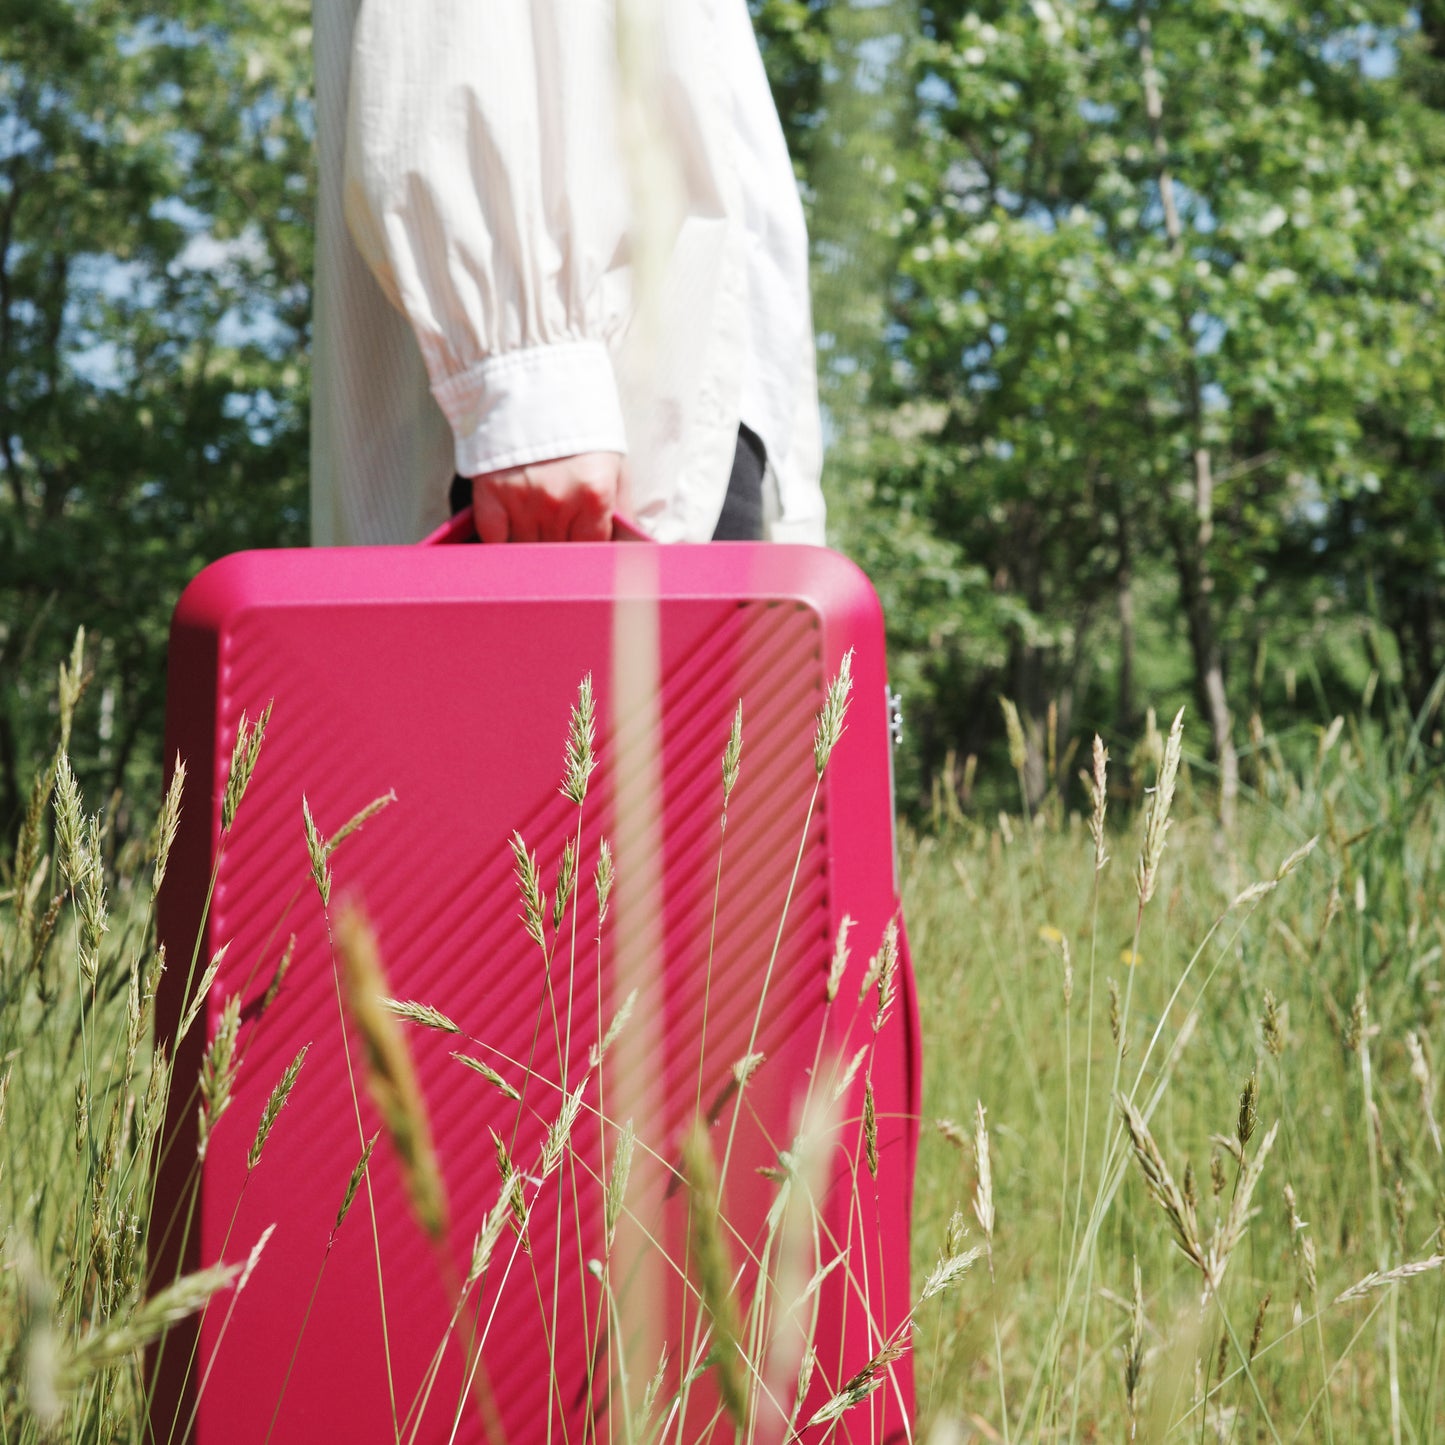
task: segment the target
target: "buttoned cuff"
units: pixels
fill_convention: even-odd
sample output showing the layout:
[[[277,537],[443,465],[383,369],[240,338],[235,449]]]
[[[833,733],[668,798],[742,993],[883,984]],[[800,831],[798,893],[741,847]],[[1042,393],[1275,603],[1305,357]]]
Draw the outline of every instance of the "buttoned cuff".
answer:
[[[526,349],[495,356],[432,389],[455,437],[455,462],[458,475],[472,477],[504,469],[592,451],[627,452],[626,433],[611,360],[605,344],[582,340]]]

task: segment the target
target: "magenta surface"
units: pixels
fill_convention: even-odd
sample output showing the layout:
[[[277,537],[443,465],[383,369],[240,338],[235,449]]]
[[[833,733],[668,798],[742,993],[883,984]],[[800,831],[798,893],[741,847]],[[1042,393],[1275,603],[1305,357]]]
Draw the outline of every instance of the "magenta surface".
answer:
[[[799,1419],[805,1420],[905,1326],[919,1081],[916,1009],[905,948],[897,1000],[881,1029],[859,986],[891,919],[896,919],[882,621],[872,588],[852,564],[822,549],[753,545],[677,548],[602,545],[345,549],[241,554],[207,568],[180,600],[172,631],[168,752],[188,763],[182,830],[161,906],[168,960],[161,1029],[175,1031],[198,928],[201,962],[229,945],[199,1024],[179,1046],[156,1235],[166,1241],[156,1275],[245,1256],[267,1227],[276,1227],[243,1293],[218,1297],[195,1330],[175,1332],[160,1357],[155,1434],[218,1443],[267,1439],[305,1441],[624,1439],[616,1361],[624,1353],[635,1400],[666,1336],[674,1353],[659,1407],[666,1412],[699,1325],[687,1244],[688,1196],[673,1172],[685,1133],[700,1112],[726,1168],[721,1216],[744,1310],[766,1269],[771,1297],[791,1297],[845,1249],[799,1314],[816,1313],[817,1365]],[[361,1082],[362,1048],[339,1011],[328,916],[310,876],[301,798],[326,836],[389,790],[396,800],[335,849],[331,915],[351,900],[375,927],[393,996],[433,1005],[459,1025],[460,1036],[406,1025],[449,1196],[449,1234],[438,1246],[415,1223],[384,1135],[352,1211],[330,1244],[338,1203],[377,1114]],[[860,1070],[838,1099],[801,1241],[762,1256],[781,1153],[792,1147],[805,1097],[824,1098],[861,1050]],[[523,928],[509,839],[515,828],[537,857],[549,906],[565,841],[580,841],[580,887],[545,959]],[[226,997],[243,1004],[235,1097],[198,1167],[195,1078]],[[510,1228],[449,1333],[476,1232],[500,1193],[492,1130],[511,1143],[530,1209],[524,1250]],[[912,1369],[905,1352],[878,1391],[831,1428],[847,1440],[901,1439],[912,1411]],[[606,1257],[601,1179],[627,1116],[637,1129],[633,1187],[612,1257],[613,1311],[590,1264]],[[559,793],[570,709],[588,673],[598,694],[597,768],[581,811]],[[221,838],[221,801],[237,725],[274,706],[258,769],[229,836]],[[815,794],[813,720],[848,649],[856,682],[846,731]],[[755,1435],[780,1441],[796,1384],[795,1332],[781,1327]],[[730,1439],[709,1370],[694,1383],[666,1439]],[[246,1159],[268,1093],[303,1044],[312,1048],[256,1169]],[[563,1095],[587,1079],[569,1157],[543,1180],[540,1152]],[[721,757],[738,699],[744,711],[741,775],[722,829]],[[600,929],[592,880],[602,837],[616,847],[617,887]],[[845,913],[853,919],[852,958],[835,1003],[825,997],[833,945]],[[631,987],[638,1006],[600,1070],[588,1056]],[[870,1077],[878,1116],[878,1178],[864,1163],[862,1114]],[[451,1056],[480,1058],[525,1093],[519,1106]],[[732,1075],[754,1033],[764,1059],[738,1101]],[[274,1003],[261,1007],[279,959],[294,935],[293,961]],[[652,710],[626,679],[658,675]]]

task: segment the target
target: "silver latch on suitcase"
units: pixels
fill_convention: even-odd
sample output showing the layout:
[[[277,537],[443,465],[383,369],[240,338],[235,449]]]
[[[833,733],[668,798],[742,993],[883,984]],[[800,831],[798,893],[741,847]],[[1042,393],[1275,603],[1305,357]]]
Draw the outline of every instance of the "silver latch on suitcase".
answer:
[[[901,693],[887,691],[888,733],[891,742],[896,746],[902,744],[904,727],[901,698]]]

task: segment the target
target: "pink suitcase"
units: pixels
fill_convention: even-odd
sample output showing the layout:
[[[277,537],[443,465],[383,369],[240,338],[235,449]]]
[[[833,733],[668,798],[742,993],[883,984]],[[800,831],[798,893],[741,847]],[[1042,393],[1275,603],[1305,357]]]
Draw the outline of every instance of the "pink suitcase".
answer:
[[[160,1035],[174,1039],[188,1002],[186,983],[226,946],[195,1026],[179,1041],[156,1220],[155,1285],[216,1260],[241,1261],[274,1225],[247,1281],[171,1332],[154,1359],[154,1438],[218,1442],[702,1440],[735,1436],[727,1405],[742,1393],[750,1437],[889,1441],[907,1436],[911,1414],[909,1241],[920,1088],[917,1008],[904,946],[880,1027],[878,987],[859,993],[899,909],[893,853],[889,711],[880,607],[865,577],[841,556],[814,547],[720,544],[373,548],[239,554],[205,569],[180,599],[171,632],[168,755],[187,761],[181,828],[160,906],[167,957]],[[340,1001],[334,932],[348,905],[365,911],[394,997],[434,1006],[460,1033],[403,1022],[445,1189],[445,1228],[424,1230],[364,1077],[365,1047]],[[241,1007],[232,1100],[201,1141],[196,1080],[230,998]],[[570,718],[586,676],[596,693],[596,764],[580,807],[560,791]],[[222,801],[238,725],[273,707],[253,779],[224,836]],[[815,720],[849,652],[853,687],[845,729],[818,783],[813,750]],[[385,793],[392,801],[331,852],[330,908],[313,880],[302,796],[323,839]],[[506,1218],[481,1277],[469,1283],[478,1233],[503,1222],[496,1138],[508,1144],[524,1225]],[[537,859],[550,964],[524,924],[512,831]],[[247,1159],[273,1085],[305,1044],[306,1061],[254,1168]],[[716,1223],[695,1192],[707,1170],[683,1145],[699,1116],[721,1179]],[[556,872],[568,840],[580,841],[577,888],[554,929]],[[724,813],[722,757],[742,700],[740,775]],[[736,1340],[699,1303],[705,1280],[734,1299]],[[615,858],[615,884],[600,924],[594,873],[605,838]],[[349,1214],[335,1221],[365,1139],[382,1130]],[[617,1187],[618,1140],[629,1120],[636,1136],[625,1195]],[[828,979],[846,914],[851,954],[832,1002]],[[635,988],[633,1011],[598,1066],[599,1039]],[[564,1148],[547,1148],[570,1099],[575,1113]],[[517,1101],[476,1070],[478,1060],[523,1097]]]

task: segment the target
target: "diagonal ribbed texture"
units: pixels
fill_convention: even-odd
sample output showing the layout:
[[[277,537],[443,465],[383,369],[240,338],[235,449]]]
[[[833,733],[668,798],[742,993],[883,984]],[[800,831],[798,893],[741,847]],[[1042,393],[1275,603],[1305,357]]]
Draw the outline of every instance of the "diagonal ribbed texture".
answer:
[[[275,702],[261,761],[219,865],[206,948],[231,944],[208,1005],[211,1024],[231,993],[245,1005],[235,1097],[204,1162],[196,1257],[239,1259],[269,1224],[277,1228],[244,1294],[207,1314],[200,1332],[198,1438],[208,1442],[263,1440],[279,1402],[273,1441],[411,1438],[518,1442],[625,1437],[603,1286],[603,1187],[620,1131],[608,1098],[650,1097],[656,1112],[635,1120],[639,1169],[619,1235],[648,1242],[658,1265],[612,1281],[615,1319],[654,1318],[675,1344],[664,1407],[697,1336],[698,1307],[688,1277],[687,1193],[677,1172],[683,1140],[699,1111],[726,1166],[721,1215],[743,1309],[752,1297],[780,1153],[791,1145],[814,1067],[869,1041],[872,1027],[852,995],[828,1012],[824,987],[839,907],[831,894],[829,793],[815,790],[811,731],[826,688],[820,616],[800,601],[674,600],[662,614],[658,810],[662,916],[649,927],[623,857],[608,918],[599,925],[593,882],[600,840],[636,832],[620,812],[618,727],[610,694],[612,609],[605,602],[262,607],[241,612],[220,633],[213,794],[219,796],[239,717]],[[363,1079],[363,1052],[340,1008],[328,917],[311,881],[302,823],[303,792],[324,835],[388,790],[396,799],[335,849],[333,906],[356,904],[373,924],[393,995],[440,1008],[460,1035],[405,1025],[448,1194],[449,1234],[436,1244],[414,1222],[393,1150],[378,1143],[368,1181],[333,1241],[336,1210],[363,1141],[381,1126]],[[859,1195],[861,1086],[854,1085],[835,1129],[845,1147],[825,1174],[816,1217],[821,1238],[866,1246],[819,1296],[825,1318],[815,1403],[865,1362],[882,1335],[861,1322],[868,1246]],[[476,1232],[499,1195],[498,1138],[521,1170],[529,1215],[524,1235],[507,1230],[480,1285],[456,1308]],[[598,695],[598,766],[581,809],[559,793],[569,715],[580,679],[590,672]],[[537,859],[549,914],[544,947],[526,936],[509,838],[515,828]],[[312,1050],[258,1167],[248,1175],[245,1156],[270,1089],[298,1048]],[[600,1069],[588,1059],[619,1005],[615,977],[622,958],[648,994]],[[730,1438],[708,1376],[690,1387],[680,1438]],[[744,705],[742,775],[722,828],[721,759],[738,698]],[[583,1098],[561,1167],[542,1178],[543,1145],[569,1090]],[[558,930],[550,922],[558,865],[569,838],[578,847],[580,880]],[[517,1104],[451,1056],[458,1051],[485,1062],[523,1094]],[[260,1007],[279,957],[294,934],[294,960],[274,1004]],[[733,1068],[750,1050],[765,1056],[739,1101]],[[876,1439],[877,1413],[862,1413],[843,1434]],[[628,1358],[633,1399],[657,1361]],[[890,1286],[906,1308],[906,1238]]]

